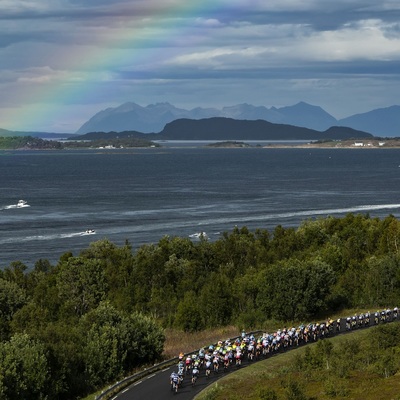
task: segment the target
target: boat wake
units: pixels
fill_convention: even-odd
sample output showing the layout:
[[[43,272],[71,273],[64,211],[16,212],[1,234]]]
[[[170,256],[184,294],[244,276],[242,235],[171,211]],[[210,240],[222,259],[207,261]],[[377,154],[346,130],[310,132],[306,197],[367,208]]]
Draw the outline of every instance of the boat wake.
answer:
[[[19,200],[17,204],[14,204],[3,207],[2,209],[12,209],[23,208],[30,207],[30,205],[24,200]]]
[[[350,213],[367,213],[375,211],[390,210],[400,210],[400,204],[372,204],[368,205],[358,205],[350,207],[342,208],[313,209],[298,211],[275,212],[271,209],[268,213],[256,212],[250,212],[239,214],[239,212],[224,213],[221,209],[219,213],[215,212],[207,217],[202,215],[200,219],[195,218],[180,220],[170,221],[163,223],[157,222],[138,224],[134,224],[127,226],[119,223],[115,225],[102,229],[102,233],[111,239],[116,236],[124,236],[125,238],[134,235],[138,243],[142,239],[150,237],[155,232],[159,232],[161,237],[163,233],[179,234],[183,230],[187,231],[198,223],[199,227],[197,232],[193,233],[186,233],[192,240],[200,240],[201,237],[208,238],[217,236],[223,231],[228,231],[235,225],[250,225],[260,228],[267,227],[263,225],[277,225],[287,221],[292,225],[299,225],[302,220],[310,218],[324,217],[338,215],[344,215]],[[83,231],[66,233],[60,233],[25,236],[8,236],[0,239],[0,244],[40,241],[47,241],[74,238],[84,237],[93,235],[97,233],[94,229],[88,229]],[[207,234],[203,229],[212,232]]]
[[[70,233],[56,234],[40,235],[36,235],[28,236],[23,238],[19,238],[15,237],[11,238],[0,239],[0,244],[20,242],[42,241],[62,239],[81,237],[89,235],[94,235],[96,232],[93,230],[86,230],[86,231]]]
[[[340,214],[344,214],[361,212],[366,213],[372,211],[376,211],[388,209],[389,210],[400,209],[400,204],[385,204],[381,205],[362,205],[345,208],[325,209],[315,209],[300,211],[265,214],[251,215],[223,218],[214,218],[209,220],[202,220],[202,225],[207,225],[210,223],[242,223],[273,220],[279,220],[295,218],[304,218],[302,217],[310,218],[320,216],[328,216]]]

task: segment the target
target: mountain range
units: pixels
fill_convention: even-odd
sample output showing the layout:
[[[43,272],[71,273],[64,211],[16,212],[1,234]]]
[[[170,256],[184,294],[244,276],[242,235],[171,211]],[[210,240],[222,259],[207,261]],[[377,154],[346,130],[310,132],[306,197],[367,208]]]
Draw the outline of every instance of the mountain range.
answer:
[[[191,119],[178,119],[166,124],[163,130],[158,133],[145,133],[134,131],[129,131],[117,132],[113,131],[107,132],[91,132],[81,135],[75,135],[71,140],[108,140],[130,138],[137,138],[153,140],[235,140],[334,140],[372,138],[371,134],[346,127],[332,127],[322,132],[304,127],[282,124],[277,124],[262,120],[244,120],[221,117],[211,117],[213,118]]]
[[[256,106],[245,104],[223,107],[222,109],[210,108],[196,108],[189,110],[178,108],[168,103],[162,103],[152,104],[144,107],[132,102],[128,102],[114,108],[109,108],[97,113],[79,128],[76,133],[81,135],[90,132],[111,132],[136,131],[146,133],[161,132],[168,123],[180,119],[191,119],[196,120],[220,117],[242,120],[262,120],[277,124],[291,125],[316,130],[321,132],[335,126],[348,127],[360,131],[366,132],[378,137],[400,137],[400,106],[395,105],[390,107],[377,109],[361,114],[356,114],[346,118],[338,120],[320,107],[301,102],[294,105],[279,108],[273,107]]]

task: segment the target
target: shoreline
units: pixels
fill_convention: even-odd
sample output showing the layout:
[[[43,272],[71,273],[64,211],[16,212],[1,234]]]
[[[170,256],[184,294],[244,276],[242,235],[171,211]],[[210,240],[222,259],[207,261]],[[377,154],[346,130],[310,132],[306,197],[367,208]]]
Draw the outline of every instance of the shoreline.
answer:
[[[245,139],[240,141],[230,140],[200,141],[194,140],[157,142],[153,145],[145,146],[107,147],[73,147],[57,148],[41,147],[0,148],[0,151],[16,151],[20,152],[29,151],[97,151],[106,152],[122,150],[154,149],[163,150],[170,148],[188,149],[191,148],[216,149],[220,148],[243,149],[306,149],[396,149],[400,148],[400,138],[391,138],[386,140],[368,139],[364,141],[360,140],[326,141],[298,141],[294,140],[286,141],[266,141],[247,140]]]

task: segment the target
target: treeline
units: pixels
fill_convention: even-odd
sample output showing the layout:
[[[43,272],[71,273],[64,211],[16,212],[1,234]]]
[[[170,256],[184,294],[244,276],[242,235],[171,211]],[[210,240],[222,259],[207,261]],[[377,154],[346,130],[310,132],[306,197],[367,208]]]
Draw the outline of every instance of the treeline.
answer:
[[[56,266],[45,260],[38,260],[33,269],[28,271],[25,265],[17,261],[0,271],[0,397],[6,399],[71,399],[121,377],[143,363],[153,362],[161,357],[164,341],[163,326],[192,331],[233,323],[240,328],[262,327],[265,321],[273,319],[281,321],[309,321],[345,308],[384,307],[400,304],[400,223],[393,215],[381,220],[362,215],[350,214],[343,218],[329,218],[303,222],[298,228],[277,227],[271,232],[262,229],[251,232],[245,226],[225,233],[214,242],[202,238],[195,243],[188,238],[164,237],[156,244],[144,245],[134,252],[129,242],[120,247],[104,239],[93,243],[78,255],[67,253],[61,256]]]
[[[0,137],[0,149],[60,149],[63,147],[61,143],[57,141],[47,140],[36,137],[28,136],[14,136],[10,137]]]
[[[113,138],[105,138],[87,141],[74,141],[71,137],[69,141],[63,144],[63,148],[96,148],[101,147],[112,146],[116,148],[124,148],[147,147],[160,147],[160,145],[153,142],[149,140],[143,138],[127,137],[117,137]]]
[[[94,148],[110,146],[117,148],[152,147],[158,147],[160,146],[144,138],[126,137],[121,137],[105,138],[88,141],[77,141],[71,140],[63,142],[55,140],[47,140],[36,137],[28,136],[15,136],[11,137],[0,137],[0,149],[7,150],[29,149],[34,150],[45,150],[50,149],[54,150],[88,148]]]

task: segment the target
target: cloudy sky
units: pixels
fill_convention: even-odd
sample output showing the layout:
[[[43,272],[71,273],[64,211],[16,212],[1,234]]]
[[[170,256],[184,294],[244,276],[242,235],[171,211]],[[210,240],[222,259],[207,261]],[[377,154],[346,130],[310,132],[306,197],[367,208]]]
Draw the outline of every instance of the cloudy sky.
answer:
[[[130,101],[143,105],[165,102],[187,109],[199,106],[219,108],[242,103],[281,107],[303,101],[323,107],[329,113],[338,118],[400,103],[400,0],[113,0],[0,0],[0,128],[15,130],[28,130],[56,132],[74,132],[98,111]]]

